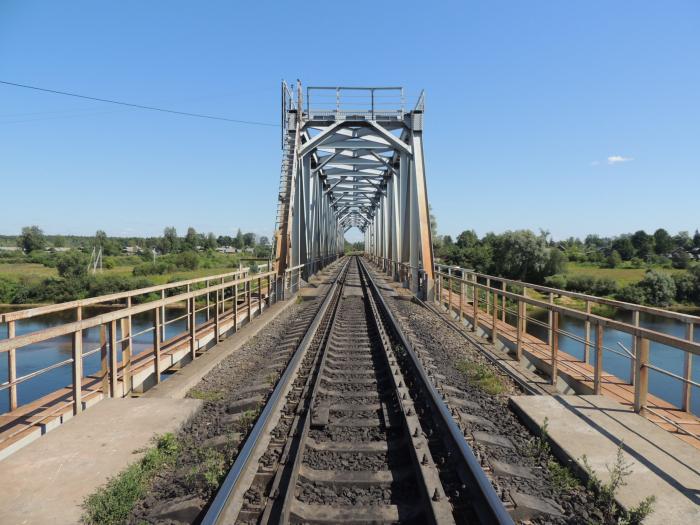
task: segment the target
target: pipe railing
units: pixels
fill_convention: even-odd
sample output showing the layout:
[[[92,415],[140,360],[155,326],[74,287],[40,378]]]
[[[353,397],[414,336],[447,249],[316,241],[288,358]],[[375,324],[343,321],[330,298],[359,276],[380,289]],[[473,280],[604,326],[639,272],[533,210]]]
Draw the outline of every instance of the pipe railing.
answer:
[[[239,314],[247,309],[247,320],[262,312],[264,302],[268,308],[280,298],[274,271],[250,275],[247,268],[232,272],[92,298],[6,313],[0,316],[0,323],[6,323],[8,338],[0,340],[0,353],[6,353],[8,361],[8,379],[0,385],[0,391],[8,390],[10,413],[33,400],[20,404],[17,395],[18,385],[63,366],[72,365],[72,395],[73,413],[82,411],[84,359],[100,351],[101,367],[98,376],[104,396],[116,396],[118,381],[123,380],[125,395],[132,390],[133,370],[149,362],[154,362],[156,384],[161,380],[163,353],[188,340],[190,358],[195,359],[198,348],[197,335],[200,330],[212,331],[216,342],[222,337],[221,325],[224,320],[233,319],[231,330],[237,331]],[[60,337],[69,337],[71,341],[71,357],[17,377],[17,356],[31,345],[49,341]],[[66,311],[74,312],[75,321],[68,321],[58,325],[17,335],[17,323],[47,314]],[[84,351],[84,331],[99,327],[99,346]],[[136,333],[132,329],[132,318],[140,314],[150,314],[152,325]],[[133,353],[135,337],[152,333],[152,346],[137,354]],[[92,306],[109,303],[112,310],[84,319],[84,306]],[[186,329],[166,340],[165,326],[186,319]],[[167,308],[180,305],[186,303],[186,313],[171,319],[166,319]],[[197,314],[205,314],[206,321],[197,324]],[[149,301],[153,292],[160,292],[160,297]],[[135,298],[147,301],[135,305]],[[117,359],[121,349],[121,362]]]
[[[568,337],[584,345],[584,361],[588,363],[590,350],[596,355],[593,374],[594,392],[601,393],[603,366],[603,351],[610,351],[630,360],[633,373],[630,383],[634,386],[634,407],[637,413],[647,409],[648,383],[649,370],[656,371],[681,382],[682,388],[682,409],[690,413],[692,388],[700,385],[692,379],[692,356],[700,354],[700,343],[693,341],[694,326],[700,323],[700,317],[571,292],[478,273],[457,267],[436,264],[436,299],[442,303],[447,303],[452,312],[456,308],[461,319],[467,309],[471,307],[472,331],[477,329],[481,315],[491,316],[491,340],[496,341],[498,337],[498,321],[508,323],[509,318],[514,321],[516,331],[515,352],[517,360],[521,358],[523,348],[532,344],[523,338],[528,323],[538,324],[547,330],[547,338],[541,342],[549,346],[550,382],[556,383],[560,362],[559,357],[560,337]],[[631,324],[591,313],[591,304],[603,304],[637,312],[658,315],[685,323],[686,328],[685,339],[640,326],[638,315],[634,315]],[[649,349],[652,342],[684,352],[684,372],[681,376],[649,362]],[[630,335],[634,344],[632,352],[623,353],[613,348],[605,347],[603,341],[605,329],[616,330]],[[560,328],[562,316],[584,322],[584,336],[578,336]],[[558,295],[585,299],[585,311],[555,304],[554,297]],[[547,323],[527,315],[527,306],[547,312]],[[541,300],[527,295],[528,289],[547,294],[547,300]]]

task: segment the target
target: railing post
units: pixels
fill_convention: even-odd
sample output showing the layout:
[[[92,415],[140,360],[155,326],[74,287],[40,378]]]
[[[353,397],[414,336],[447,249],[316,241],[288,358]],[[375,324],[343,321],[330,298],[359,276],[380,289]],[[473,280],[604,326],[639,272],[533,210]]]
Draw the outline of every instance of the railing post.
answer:
[[[160,318],[161,324],[161,341],[165,342],[166,338],[166,310],[164,304],[161,308]],[[165,300],[165,290],[162,290],[161,295],[161,300]]]
[[[685,352],[684,367],[684,377],[686,381],[683,385],[682,396],[682,409],[687,412],[691,412],[691,404],[692,386],[689,382],[692,378],[692,362],[693,354],[689,352]],[[694,340],[694,324],[689,322],[686,326],[686,339],[692,343]]]
[[[196,356],[197,347],[196,336],[196,297],[193,296],[187,300],[190,305],[190,328],[189,332],[190,346],[190,355],[192,360],[195,360]]]
[[[459,304],[459,315],[460,327],[463,319],[463,305],[464,289],[463,272],[459,280],[460,289]]]
[[[72,356],[73,360],[72,373],[73,384],[72,388],[73,402],[73,413],[76,415],[82,412],[82,379],[83,373],[82,350],[82,330],[78,330],[73,333],[72,344]]]
[[[233,290],[230,291],[233,295],[233,333],[238,332],[238,287],[241,286],[237,283],[233,285]],[[282,284],[282,288],[284,288],[284,278],[283,276]]]
[[[553,320],[554,314],[553,310],[549,309],[548,312],[548,342],[551,346],[553,335]],[[549,304],[554,304],[554,294],[550,291],[548,299]]]
[[[17,408],[17,384],[12,384],[16,379],[16,349],[13,348],[8,351],[8,380],[11,384],[11,385],[8,391],[9,397],[9,408],[11,412]],[[8,339],[13,339],[15,336],[16,325],[15,327],[15,320],[11,320],[7,322],[8,332]]]
[[[602,324],[596,322],[596,343],[595,356],[594,379],[594,394],[600,395],[602,391],[602,384],[601,386],[603,367],[603,348],[604,328]]]
[[[252,320],[252,288],[251,284],[253,279],[248,279],[245,285],[246,289],[247,303],[247,308],[248,322],[250,323]]]
[[[154,370],[156,383],[160,383],[161,369],[160,355],[161,343],[160,335],[161,329],[161,308],[154,308],[154,320],[153,343]]]
[[[215,343],[217,343],[221,340],[220,321],[220,295],[223,291],[218,289],[217,288],[215,298],[215,327],[214,325],[215,333]]]
[[[110,396],[113,398],[117,397],[118,375],[117,343],[117,329],[116,320],[112,320],[109,325],[110,345]]]
[[[630,384],[635,386],[636,376],[636,364],[634,359],[630,359]],[[633,325],[638,328],[640,324],[640,312],[637,310],[633,310]],[[637,348],[639,341],[636,336],[632,338],[632,353],[636,358],[637,354]]]
[[[132,352],[132,339],[131,314],[126,317],[121,319],[122,351],[123,374],[124,392],[125,397],[131,392],[133,387],[132,382],[131,366]],[[127,308],[131,308],[132,304],[131,297],[127,297]]]
[[[101,385],[102,393],[105,398],[109,396],[109,361],[106,325],[104,323],[99,326],[100,333],[99,338],[100,336],[101,376]]]
[[[477,281],[476,276],[474,276],[473,295],[473,324],[472,329],[478,336],[478,325],[479,309],[478,305],[479,301],[479,291],[477,285]]]
[[[262,313],[262,279],[259,277],[257,281],[258,285],[258,315],[259,317]]]
[[[649,368],[648,370],[649,350],[650,344],[648,339],[638,337],[637,346],[636,363],[635,396],[634,409],[636,413],[641,413],[645,410],[647,402]]]
[[[186,301],[187,314],[186,317],[186,330],[189,332],[191,328],[190,326],[191,318],[191,308],[190,310],[191,304],[189,297]],[[191,285],[187,283],[187,285],[186,291],[188,295],[191,291]]]
[[[556,386],[558,374],[558,349],[559,336],[558,332],[559,328],[559,312],[555,312],[549,311],[552,315],[551,334],[552,334],[550,342],[551,344],[551,355],[552,365],[551,384]]]
[[[591,323],[589,319],[586,319],[584,326],[584,335],[585,339],[584,346],[583,363],[589,363],[590,357],[591,333]],[[587,315],[591,315],[591,301],[586,299],[585,306],[585,310]]]
[[[517,304],[517,308],[516,347],[516,359],[519,363],[522,358],[522,341],[523,337],[524,317],[525,303],[518,298]]]
[[[210,293],[211,292],[207,291],[206,296],[206,320],[209,321],[211,316],[210,315]],[[205,288],[208,289],[210,285],[210,280],[206,280],[205,283]]]
[[[450,266],[448,269],[448,316],[451,314],[452,310],[452,269]]]
[[[491,342],[496,346],[498,339],[498,307],[497,309],[498,301],[498,297],[496,292],[494,289],[493,294],[493,302],[492,319],[492,323]],[[487,294],[488,297],[488,291]]]
[[[490,312],[490,310],[491,304],[490,306],[491,297],[489,293],[489,291],[491,287],[491,279],[487,277],[486,282],[486,287],[487,285],[486,292],[486,305],[485,303],[486,308],[486,312],[487,316]]]
[[[527,333],[527,302],[524,302],[524,306],[523,325],[523,333]],[[527,298],[527,289],[523,284],[522,294],[524,298]]]
[[[505,323],[506,321],[506,310],[507,304],[506,295],[504,294],[502,298],[502,308],[501,317],[503,322]],[[503,281],[502,282],[502,289],[505,293],[507,290],[507,285],[505,280]]]

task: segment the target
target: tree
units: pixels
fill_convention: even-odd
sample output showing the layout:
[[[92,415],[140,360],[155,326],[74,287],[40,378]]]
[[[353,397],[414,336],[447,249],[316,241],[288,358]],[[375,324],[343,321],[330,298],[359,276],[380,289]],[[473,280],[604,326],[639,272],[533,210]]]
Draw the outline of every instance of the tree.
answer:
[[[186,234],[184,241],[184,245],[185,249],[192,250],[196,250],[198,242],[198,238],[196,230],[192,227],[189,227]]]
[[[630,236],[625,235],[617,238],[613,241],[612,245],[612,249],[618,251],[623,261],[624,260],[630,260],[634,256],[635,252]]]
[[[255,233],[250,232],[243,234],[243,246],[248,247],[254,246],[255,244],[256,237]]]
[[[171,253],[177,251],[179,244],[179,239],[175,227],[166,227],[164,230],[163,236],[160,243],[161,252],[164,254]]]
[[[693,238],[693,246],[696,248],[700,248],[700,231],[696,229]]]
[[[546,245],[545,239],[541,236],[536,236],[532,231],[526,230],[508,231],[501,235],[495,237],[493,244],[493,263],[495,272],[501,276],[533,282],[543,282],[550,256],[550,250]]]
[[[690,261],[690,255],[683,248],[678,248],[672,253],[671,258],[672,262],[672,266],[677,269],[684,269],[688,268]]]
[[[57,235],[56,237],[55,235],[53,242],[53,246],[56,248],[60,248],[65,247],[65,239],[63,236]]]
[[[668,232],[664,228],[659,228],[654,232],[655,252],[660,255],[664,255],[668,254],[672,251],[673,247],[673,240]]]
[[[236,236],[233,241],[233,247],[240,249],[244,247],[243,234],[240,228],[237,231],[237,232]]]
[[[217,247],[217,241],[215,236],[213,232],[209,232],[206,238],[204,245],[207,249],[211,250],[215,250]]]
[[[269,238],[266,236],[260,236],[258,240],[258,244],[262,246],[269,246],[270,244]]]
[[[643,259],[645,259],[654,253],[654,237],[648,234],[643,230],[639,230],[632,235],[631,240],[636,252],[637,256]]]
[[[43,231],[38,226],[34,225],[32,226],[23,227],[20,237],[18,239],[18,246],[26,253],[32,252],[32,251],[45,249],[46,241]]]
[[[463,248],[471,248],[479,243],[479,238],[474,230],[464,230],[457,238],[456,243],[458,247]]]
[[[677,247],[681,249],[687,250],[692,249],[693,241],[687,231],[682,231],[673,237],[673,244]]]
[[[609,268],[616,268],[622,263],[622,259],[619,252],[617,250],[613,250],[608,256],[606,260],[606,266]]]
[[[85,277],[87,274],[87,261],[84,254],[76,250],[71,250],[60,255],[56,267],[59,275],[65,279],[79,279]]]

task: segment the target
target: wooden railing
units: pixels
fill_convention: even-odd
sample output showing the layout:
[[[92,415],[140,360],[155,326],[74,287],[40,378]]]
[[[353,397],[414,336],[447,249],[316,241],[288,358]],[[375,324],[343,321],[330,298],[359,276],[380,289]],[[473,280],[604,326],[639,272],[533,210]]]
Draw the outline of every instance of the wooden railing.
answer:
[[[610,351],[630,360],[633,373],[631,383],[634,387],[634,407],[637,413],[649,408],[647,404],[649,371],[653,370],[679,381],[682,386],[682,409],[690,412],[692,387],[700,387],[692,378],[692,356],[700,354],[700,343],[694,341],[694,326],[700,324],[700,317],[573,292],[483,274],[453,266],[436,265],[436,297],[453,307],[456,301],[460,317],[467,308],[471,308],[472,328],[478,326],[480,315],[491,316],[492,331],[491,337],[494,342],[498,337],[498,321],[515,324],[516,339],[515,350],[517,360],[521,358],[528,323],[536,323],[546,329],[550,352],[551,382],[556,383],[558,372],[558,356],[561,337],[571,338],[584,346],[584,361],[588,364],[591,350],[595,353],[594,378],[594,393],[601,393],[601,378],[603,371],[603,351]],[[683,352],[684,371],[682,376],[650,363],[649,356],[652,341]],[[640,312],[674,320],[685,325],[685,339],[640,326]],[[610,329],[629,334],[633,342],[631,350],[622,347],[623,352],[603,346],[604,331]],[[595,304],[631,313],[632,322],[626,322],[591,313]],[[579,320],[584,324],[584,337],[561,329],[561,321],[563,317]],[[555,297],[567,297],[582,301],[583,310],[556,304]],[[547,313],[547,323],[527,315],[527,307],[538,309]],[[546,300],[529,296],[530,289],[544,296]]]
[[[161,382],[163,346],[166,341],[165,329],[168,324],[186,320],[186,330],[171,340],[178,339],[181,346],[183,337],[188,338],[190,355],[194,360],[198,348],[197,333],[205,325],[208,330],[213,329],[216,342],[221,336],[221,324],[225,319],[230,323],[232,318],[232,330],[237,331],[240,312],[247,313],[247,319],[251,319],[255,308],[259,314],[265,305],[269,306],[278,300],[278,287],[274,271],[250,275],[248,267],[237,271],[80,300],[0,314],[0,325],[7,324],[7,339],[0,340],[0,353],[6,353],[8,361],[8,380],[0,384],[0,390],[8,390],[10,412],[21,406],[18,402],[17,389],[19,385],[60,367],[72,366],[72,394],[73,412],[78,414],[82,409],[83,362],[88,357],[100,351],[102,392],[106,396],[117,396],[117,385],[120,380],[124,383],[123,393],[131,392],[132,367],[134,360],[134,338],[152,332],[152,347],[138,355],[150,352],[154,367],[155,382]],[[71,338],[71,357],[17,378],[17,354],[33,344],[48,341],[61,336]],[[70,312],[74,320],[17,336],[16,323],[58,312]],[[132,333],[132,317],[148,312],[152,313],[152,326],[137,333]],[[95,348],[84,350],[83,332],[96,326],[100,331],[100,345]],[[109,306],[106,312],[84,319],[84,307],[101,305]],[[184,304],[187,306],[183,315],[167,319],[168,307]],[[206,322],[198,324],[196,315],[201,312],[206,312]],[[122,358],[118,363],[118,350],[121,350]]]

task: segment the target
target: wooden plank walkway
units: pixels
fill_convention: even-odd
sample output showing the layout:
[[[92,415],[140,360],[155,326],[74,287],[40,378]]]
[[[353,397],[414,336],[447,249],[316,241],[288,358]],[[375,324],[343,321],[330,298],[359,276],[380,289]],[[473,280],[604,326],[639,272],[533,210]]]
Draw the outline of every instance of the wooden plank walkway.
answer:
[[[677,407],[649,392],[647,402],[649,409],[642,414],[650,421],[700,450],[700,440],[682,432],[667,420],[672,421],[686,431],[696,435],[700,435],[700,418]],[[558,370],[569,377],[593,391],[594,367],[559,349],[558,354]],[[601,378],[601,393],[633,411],[634,403],[634,387],[622,379],[604,371]],[[526,332],[522,339],[523,352],[551,366],[551,349],[549,344]],[[515,327],[501,320],[499,315],[496,326],[499,339],[508,341],[511,345],[515,345],[517,338],[517,331]],[[479,327],[490,333],[493,325],[492,314],[479,309]],[[462,315],[471,325],[473,322],[473,304],[465,299],[462,305]],[[459,317],[459,293],[453,293],[450,305],[453,312]],[[441,305],[447,307],[449,294],[447,290],[443,290]]]

